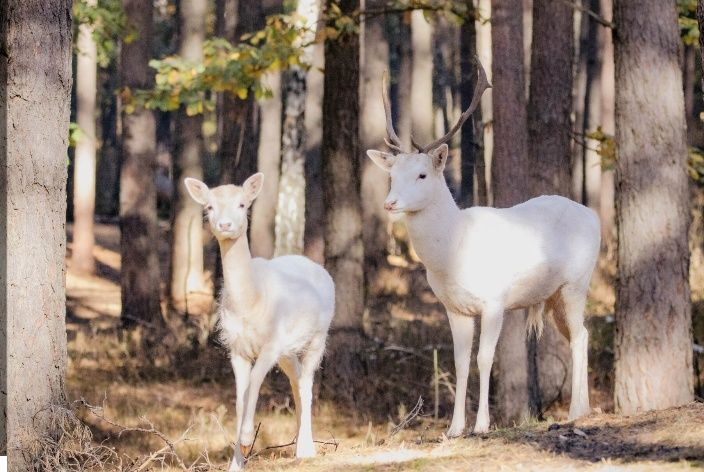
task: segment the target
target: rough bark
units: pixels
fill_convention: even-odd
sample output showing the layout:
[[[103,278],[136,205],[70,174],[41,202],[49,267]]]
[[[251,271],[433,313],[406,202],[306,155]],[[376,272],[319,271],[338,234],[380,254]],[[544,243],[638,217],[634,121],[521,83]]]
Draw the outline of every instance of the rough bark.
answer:
[[[569,197],[571,180],[571,151],[572,71],[574,50],[573,43],[573,8],[566,4],[556,4],[551,0],[533,0],[533,19],[530,94],[528,108],[528,158],[531,196],[556,194]],[[530,377],[531,393],[531,408],[534,414],[539,414],[545,404],[569,392],[569,370],[564,367],[569,366],[570,352],[568,342],[557,330],[552,323],[548,323],[539,344],[536,345],[534,336],[529,338],[529,353],[536,348],[538,377]]]
[[[411,94],[412,131],[415,139],[422,145],[433,141],[433,99],[432,88],[433,80],[432,27],[425,18],[421,10],[414,10],[411,14],[412,73]]]
[[[523,45],[523,27],[522,0],[492,0],[492,55],[494,144],[492,166],[494,205],[498,207],[508,207],[524,201],[529,193],[528,183],[525,177],[528,172],[528,137],[525,94],[523,49],[517,45]],[[525,338],[525,309],[506,314],[496,353],[495,377],[496,381],[495,397],[499,422],[506,424],[520,421],[529,415],[528,400],[527,352]]]
[[[257,164],[257,150],[259,139],[259,108],[253,94],[249,94],[248,98],[241,100],[228,94],[223,97],[223,132],[220,152],[221,166],[220,183],[241,185],[246,178],[256,172]],[[253,2],[233,0],[225,0],[225,36],[231,43],[237,43],[243,34],[257,30],[264,26],[264,19],[261,2]]]
[[[4,195],[2,208],[3,234],[3,256],[6,265],[1,281],[4,292],[0,306],[3,318],[0,329],[3,341],[0,374],[3,382],[1,396],[3,418],[0,436],[2,454],[8,454],[10,471],[28,470],[39,438],[58,435],[57,426],[52,421],[52,406],[65,406],[64,378],[66,362],[64,259],[66,248],[65,230],[67,170],[66,162],[71,84],[72,25],[71,2],[67,0],[17,1],[12,0],[0,3],[0,125],[0,154],[3,158],[0,186]]]
[[[160,327],[163,322],[160,305],[160,275],[157,249],[158,237],[155,176],[156,158],[156,126],[153,111],[138,109],[134,113],[122,115],[122,136],[120,192],[121,265],[122,321],[128,326]],[[153,84],[153,71],[148,65],[152,52],[152,24],[153,12],[151,3],[138,0],[123,0],[123,7],[128,20],[136,32],[136,40],[122,45],[120,67],[121,86],[137,89],[150,89]]]
[[[92,36],[93,28],[87,24],[80,24],[78,30],[76,69],[76,121],[81,133],[75,148],[73,188],[73,217],[74,221],[71,260],[72,270],[82,273],[92,274],[95,269],[93,250],[95,242],[94,229],[96,166],[96,106],[97,84],[97,48]],[[89,0],[88,5],[95,5],[97,0]]]
[[[389,46],[384,33],[385,21],[383,17],[365,18],[363,25],[362,83],[360,93],[360,108],[361,116],[360,129],[362,172],[361,184],[363,215],[363,233],[365,260],[365,270],[369,285],[373,284],[372,280],[378,267],[384,263],[388,244],[388,214],[383,208],[383,202],[388,192],[388,175],[364,155],[367,149],[385,149],[385,122],[383,104],[381,97],[382,75],[389,65]],[[375,2],[367,2],[366,7],[377,6]]]
[[[324,44],[318,43],[313,47],[312,62],[312,68],[308,71],[306,79],[306,87],[308,91],[306,98],[305,123],[306,135],[306,148],[305,177],[306,181],[305,196],[306,200],[305,215],[304,255],[323,265],[324,260],[324,247],[323,226],[324,214],[322,182],[322,159],[321,154],[322,130],[322,104],[324,75],[322,71],[324,67]]]
[[[117,216],[119,212],[119,173],[120,169],[119,154],[118,123],[119,118],[117,106],[117,92],[119,77],[116,61],[112,61],[108,68],[103,70],[100,75],[102,83],[100,94],[100,125],[101,143],[96,172],[96,181],[101,183],[96,188],[96,214],[110,216]]]
[[[615,407],[618,413],[627,414],[684,404],[693,400],[691,311],[688,275],[689,253],[688,249],[689,207],[688,178],[686,172],[686,133],[681,69],[679,62],[680,43],[675,0],[616,0],[614,17],[618,30],[615,40],[616,87],[617,195],[616,201],[618,282],[617,287],[615,348]]]
[[[325,74],[324,78],[322,155],[323,191],[325,210],[325,265],[336,283],[336,315],[333,321],[333,328],[361,329],[364,300],[363,249],[362,236],[362,214],[360,192],[359,99],[359,36],[355,33],[348,33],[337,39],[328,39],[325,43]],[[357,0],[343,0],[337,3],[344,13],[350,13],[359,7]]]
[[[175,145],[173,165],[174,191],[172,211],[172,234],[169,294],[170,309],[178,316],[201,315],[209,311],[209,306],[202,301],[205,290],[204,276],[202,207],[190,197],[184,183],[186,177],[203,180],[202,155],[203,155],[202,114],[188,116],[183,104],[176,113],[175,128]],[[202,62],[203,55],[202,48],[205,37],[205,19],[207,8],[207,0],[180,0],[178,9],[179,33],[179,54],[183,59],[195,63]]]
[[[459,205],[464,208],[474,205],[475,180],[484,179],[484,175],[479,175],[474,169],[484,168],[476,165],[479,154],[483,152],[482,119],[481,109],[478,109],[473,116],[470,123],[466,123],[461,129],[461,179]],[[476,81],[476,67],[473,61],[477,54],[477,36],[475,20],[474,16],[468,16],[460,28],[460,68],[461,76],[460,87],[461,109],[465,110],[469,107]],[[473,0],[464,0],[470,13],[473,9]],[[485,192],[483,182],[477,182],[477,190],[481,188]]]

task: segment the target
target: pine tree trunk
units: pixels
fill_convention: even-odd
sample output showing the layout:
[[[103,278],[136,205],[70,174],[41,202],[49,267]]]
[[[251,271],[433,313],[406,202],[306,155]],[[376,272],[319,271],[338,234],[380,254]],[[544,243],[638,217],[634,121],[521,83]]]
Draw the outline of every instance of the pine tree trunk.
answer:
[[[461,129],[461,166],[460,207],[465,208],[474,205],[475,180],[484,179],[484,175],[480,175],[475,171],[478,155],[483,152],[482,145],[482,118],[481,109],[478,109],[473,116],[470,123],[466,123]],[[461,80],[460,84],[461,110],[466,110],[470,105],[476,81],[476,66],[473,61],[477,54],[477,39],[475,19],[470,13],[465,20],[460,29],[460,58]],[[464,0],[469,12],[473,11],[473,0]],[[479,181],[477,187],[483,188]]]
[[[325,39],[325,65],[323,107],[322,179],[325,210],[324,225],[325,249],[325,266],[335,281],[336,289],[336,313],[333,321],[323,381],[335,393],[342,393],[347,404],[355,404],[358,377],[363,372],[358,355],[361,339],[364,302],[364,255],[362,237],[362,211],[360,195],[359,94],[359,37],[357,32],[349,32],[335,39]],[[349,15],[359,7],[358,0],[328,0],[328,10],[334,1],[344,14]]]
[[[204,280],[202,207],[189,196],[184,184],[184,179],[188,177],[203,180],[202,158],[203,150],[202,123],[202,113],[189,117],[183,104],[176,113],[175,128],[175,146],[173,166],[174,196],[172,215],[172,236],[169,297],[170,307],[178,316],[203,315],[210,311],[209,304],[204,301],[205,284]],[[207,0],[179,0],[179,55],[185,60],[195,63],[203,62],[202,48],[205,37],[205,19],[207,8]]]
[[[120,180],[120,218],[122,266],[121,271],[122,317],[123,323],[128,326],[141,326],[160,329],[163,324],[160,303],[160,277],[157,247],[159,239],[156,199],[155,170],[156,166],[156,126],[153,111],[138,109],[132,113],[122,113],[121,175]],[[153,70],[149,68],[148,63],[152,56],[153,11],[151,3],[138,0],[123,0],[123,7],[129,23],[136,31],[136,40],[122,44],[120,70],[121,86],[136,89],[150,89],[153,83]]]
[[[533,30],[530,93],[528,112],[528,155],[531,196],[556,194],[569,197],[571,180],[571,155],[572,68],[574,51],[573,44],[573,8],[566,4],[556,4],[551,0],[533,0]],[[570,353],[568,341],[560,334],[552,323],[548,323],[539,344],[535,345],[535,338],[529,339],[529,350],[537,349],[538,379],[530,378],[532,389],[531,402],[533,414],[539,414],[544,404],[569,393],[569,373],[564,366],[569,366]]]
[[[0,101],[0,122],[3,126],[0,153],[3,160],[0,183],[5,200],[2,206],[4,274],[1,284],[5,291],[0,302],[0,311],[3,315],[2,333],[4,342],[0,372],[3,392],[0,396],[3,418],[0,429],[1,453],[9,456],[8,471],[30,470],[32,456],[37,453],[37,440],[48,435],[55,437],[60,433],[51,406],[66,407],[64,380],[67,359],[65,323],[65,232],[68,129],[71,86],[72,23],[71,2],[67,0],[18,1],[11,0],[0,3]]]
[[[385,149],[385,122],[383,104],[381,98],[382,76],[389,63],[389,47],[385,34],[385,19],[380,16],[365,19],[363,25],[363,48],[361,78],[360,108],[361,116],[360,128],[362,145],[360,151],[364,154],[367,149]],[[387,213],[383,208],[383,202],[388,192],[388,175],[375,165],[370,159],[360,156],[362,163],[362,175],[361,184],[363,216],[363,233],[365,260],[365,269],[368,285],[373,287],[377,269],[385,263],[389,235]],[[384,2],[367,2],[366,7],[382,7]]]
[[[679,405],[693,401],[691,310],[688,276],[689,252],[688,248],[689,208],[688,178],[686,172],[686,133],[681,69],[679,63],[680,41],[675,0],[616,0],[614,4],[614,17],[618,30],[615,41],[616,88],[617,196],[616,205],[618,282],[617,287],[615,353],[615,407],[618,413],[627,414]]]
[[[251,214],[250,239],[250,250],[253,257],[271,258],[275,252],[275,223],[279,194],[281,160],[282,110],[282,73],[278,71],[271,73],[264,79],[272,91],[272,96],[257,100],[257,105],[260,112],[260,125],[259,140],[257,152],[257,170],[265,175],[262,190],[252,205]]]
[[[411,104],[413,138],[422,145],[433,141],[433,113],[434,113],[432,92],[433,88],[432,35],[432,27],[425,18],[421,10],[414,10],[411,14],[412,71],[411,94]]]
[[[492,0],[492,58],[494,145],[492,163],[492,171],[494,203],[495,207],[509,207],[525,200],[529,192],[527,185],[528,137],[524,77],[522,0]],[[520,421],[529,415],[528,398],[527,354],[525,336],[525,309],[506,313],[496,353],[495,372],[496,384],[495,395],[499,422],[506,424]]]
[[[117,96],[115,92],[118,88],[119,74],[116,61],[112,61],[110,65],[100,75],[102,84],[100,91],[101,100],[99,105],[101,110],[100,125],[101,142],[100,151],[96,172],[96,181],[101,183],[96,188],[96,214],[114,217],[119,214],[119,175],[120,171],[119,154],[118,123],[119,117],[117,107]]]
[[[80,133],[75,152],[73,188],[73,216],[74,220],[71,262],[72,270],[80,273],[91,274],[95,269],[95,261],[93,256],[94,238],[95,190],[96,168],[96,106],[97,84],[97,48],[92,36],[93,28],[87,24],[81,24],[78,29],[76,77],[76,118]],[[87,3],[94,6],[97,0],[91,0]]]
[[[281,140],[281,172],[278,190],[278,198],[275,225],[275,255],[304,253],[305,212],[306,201],[305,196],[305,139],[306,75],[306,71],[299,67],[293,67],[283,74],[282,98],[283,102],[283,120]],[[302,25],[313,29],[302,41],[306,43],[314,39],[318,11],[317,2],[310,0],[298,0],[297,11],[300,16]],[[308,46],[305,52],[308,61],[312,58],[312,47]]]
[[[601,124],[603,132],[610,136],[615,136],[615,83],[613,31],[609,28],[601,28],[600,32],[602,36],[601,40],[603,55],[601,74]],[[599,213],[601,222],[602,236],[602,244],[606,249],[608,254],[613,254],[615,246],[615,194],[614,169],[603,169],[601,177],[600,196],[600,209]],[[612,21],[613,12],[613,0],[601,0],[601,16],[608,21]]]
[[[257,152],[259,140],[259,109],[252,93],[243,101],[226,93],[223,99],[223,132],[220,152],[221,166],[220,183],[241,185],[247,177],[256,172],[257,164]],[[249,2],[245,0],[225,0],[226,38],[233,44],[238,43],[243,34],[257,30],[264,26],[264,19],[261,2]],[[236,17],[228,12],[237,11]]]
[[[493,202],[491,176],[490,172],[493,152],[493,89],[487,89],[481,99],[481,137],[482,147],[476,155],[475,173],[477,186],[474,205],[485,206]],[[490,22],[483,20],[490,17],[491,5],[491,0],[478,0],[476,9],[477,19],[475,23],[477,47],[477,55],[486,70],[488,80],[492,83],[492,39]]]

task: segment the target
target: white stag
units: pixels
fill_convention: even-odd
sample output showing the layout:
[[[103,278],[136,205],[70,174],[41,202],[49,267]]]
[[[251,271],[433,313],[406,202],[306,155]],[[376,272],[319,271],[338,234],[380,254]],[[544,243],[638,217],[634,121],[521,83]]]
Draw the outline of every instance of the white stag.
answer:
[[[545,307],[551,310],[557,328],[570,342],[573,371],[569,418],[574,419],[589,412],[587,369],[588,333],[583,324],[586,296],[600,246],[600,224],[596,214],[584,206],[559,196],[541,196],[510,208],[501,209],[478,207],[460,210],[452,197],[443,175],[448,152],[447,143],[477,107],[484,91],[490,87],[483,68],[478,64],[479,77],[470,106],[446,135],[425,147],[412,142],[418,152],[405,152],[393,127],[385,79],[382,93],[385,109],[388,135],[387,144],[394,153],[368,149],[367,155],[391,176],[391,188],[384,205],[387,211],[404,215],[413,246],[426,268],[428,283],[447,311],[453,339],[456,374],[456,395],[452,422],[447,434],[451,437],[461,436],[465,427],[465,401],[475,320],[474,316],[481,316],[481,332],[477,359],[480,375],[479,403],[474,433],[486,432],[489,427],[489,388],[490,372],[505,311],[529,308],[528,328],[541,332]]]
[[[300,458],[315,456],[311,422],[311,410],[313,378],[323,356],[327,334],[334,312],[334,282],[324,268],[305,257],[293,255],[279,257],[269,260],[251,257],[247,235],[248,218],[247,211],[262,188],[263,174],[259,173],[247,179],[242,187],[225,185],[210,189],[204,183],[192,178],[185,178],[185,184],[192,198],[204,207],[211,230],[219,242],[224,278],[224,288],[221,295],[219,317],[222,341],[229,350],[236,381],[236,403],[237,425],[235,454],[229,471],[239,470],[244,463],[244,456],[254,441],[254,415],[260,388],[265,376],[277,362],[290,381],[295,404],[298,426],[296,456]]]

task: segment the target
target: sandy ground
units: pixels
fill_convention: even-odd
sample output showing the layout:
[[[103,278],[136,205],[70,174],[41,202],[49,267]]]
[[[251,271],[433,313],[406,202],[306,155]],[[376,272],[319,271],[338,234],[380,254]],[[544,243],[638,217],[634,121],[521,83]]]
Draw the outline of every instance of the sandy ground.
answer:
[[[451,343],[443,312],[427,288],[414,281],[394,282],[393,290],[402,294],[413,293],[421,305],[402,304],[391,296],[379,298],[366,322],[370,333],[385,333],[383,355],[395,355],[393,370],[380,372],[375,382],[403,382],[403,395],[395,393],[381,401],[378,410],[352,413],[330,402],[318,401],[314,410],[314,432],[320,457],[304,461],[293,459],[295,425],[288,383],[281,373],[272,371],[263,387],[256,421],[261,425],[247,469],[252,470],[348,471],[377,470],[553,470],[592,469],[671,470],[704,468],[704,403],[626,417],[603,413],[611,408],[608,383],[610,373],[594,373],[592,399],[595,413],[574,423],[565,422],[560,406],[550,412],[555,418],[495,430],[485,435],[448,440],[442,435],[449,422],[452,391],[443,384],[438,419],[433,419],[432,387],[427,363],[429,345],[440,351],[442,377],[452,384]],[[99,224],[96,230],[98,274],[86,278],[67,271],[67,321],[70,359],[67,382],[69,396],[80,419],[90,426],[94,444],[110,448],[114,459],[104,464],[105,470],[227,470],[234,432],[234,382],[224,352],[214,347],[188,365],[145,370],[131,357],[127,344],[116,328],[120,309],[118,277],[120,264],[118,235],[115,226]],[[397,434],[390,433],[411,411],[419,395],[426,399],[422,412]],[[610,289],[598,286],[602,293],[591,305],[594,312],[608,312]],[[478,384],[471,377],[469,397],[476,398]],[[604,324],[591,332],[599,340]],[[166,248],[161,248],[161,261],[168,261]],[[101,408],[87,408],[80,400]],[[163,240],[166,247],[166,229],[162,228]],[[409,345],[415,350],[403,351]]]

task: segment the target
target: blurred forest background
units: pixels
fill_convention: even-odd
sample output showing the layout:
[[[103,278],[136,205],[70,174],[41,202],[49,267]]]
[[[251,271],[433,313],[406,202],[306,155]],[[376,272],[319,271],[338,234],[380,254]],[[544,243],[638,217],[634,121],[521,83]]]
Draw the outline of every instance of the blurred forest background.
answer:
[[[588,307],[591,403],[598,413],[631,413],[680,405],[704,398],[704,105],[696,1],[528,0],[263,0],[74,0],[68,179],[65,189],[67,361],[59,339],[49,362],[68,365],[65,384],[70,404],[87,431],[65,419],[64,434],[42,445],[42,464],[77,462],[139,471],[165,464],[180,469],[226,467],[234,424],[234,377],[215,333],[216,299],[222,276],[216,241],[203,225],[202,209],[189,198],[182,179],[193,176],[211,185],[240,184],[256,170],[265,173],[264,189],[250,212],[251,253],[259,258],[301,253],[326,266],[337,283],[337,310],[323,366],[317,378],[313,429],[321,451],[331,452],[344,443],[382,449],[390,444],[439,436],[450,419],[454,390],[453,346],[444,310],[429,288],[402,221],[391,221],[383,208],[389,177],[365,158],[366,149],[384,149],[385,127],[381,89],[382,73],[389,71],[393,118],[405,147],[442,136],[470,103],[479,59],[494,86],[482,97],[481,108],[453,139],[445,177],[460,207],[478,205],[509,206],[541,194],[562,194],[597,211],[602,223],[602,253],[592,283]],[[491,436],[489,444],[504,444],[506,459],[563,467],[572,464],[512,446],[540,430],[542,450],[561,452],[562,439],[525,419],[565,419],[568,402],[570,362],[567,342],[549,327],[541,340],[522,341],[521,314],[504,326],[514,326],[519,342],[499,341],[492,415],[500,426],[525,425],[513,436]],[[615,432],[568,460],[639,457],[644,460],[704,460],[704,437],[679,420],[703,420],[701,407],[670,413],[661,449],[608,448],[624,438]],[[295,426],[288,384],[279,372],[270,373],[259,402],[255,467],[267,468],[264,458],[290,457],[290,448],[264,448],[290,442]],[[471,425],[478,393],[477,375],[472,370],[468,403]],[[639,371],[670,380],[656,393],[652,384],[630,374]],[[637,435],[651,421],[622,425],[624,434]],[[68,444],[78,444],[90,454],[71,456]]]

